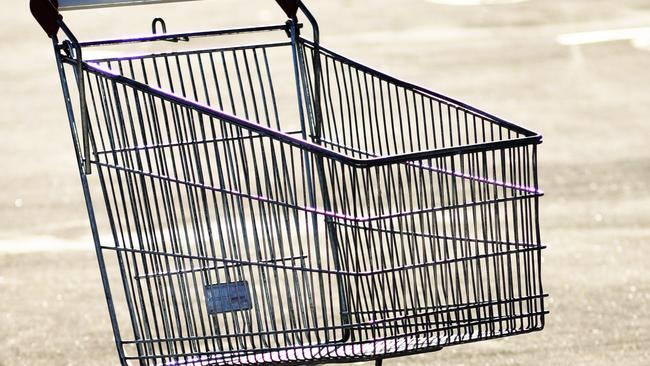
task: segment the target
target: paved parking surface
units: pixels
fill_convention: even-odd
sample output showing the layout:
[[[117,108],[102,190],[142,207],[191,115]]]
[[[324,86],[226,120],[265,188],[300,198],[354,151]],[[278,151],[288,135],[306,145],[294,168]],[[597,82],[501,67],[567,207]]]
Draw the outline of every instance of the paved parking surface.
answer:
[[[320,20],[325,45],[403,78],[414,81],[541,132],[545,138],[540,150],[540,180],[546,195],[542,200],[543,239],[549,246],[544,259],[544,286],[551,295],[547,329],[541,333],[446,349],[438,353],[385,361],[390,365],[650,365],[650,71],[650,2],[643,0],[604,1],[600,0],[507,1],[490,5],[472,5],[478,1],[459,1],[463,6],[446,5],[452,1],[335,0],[310,2]],[[95,260],[87,238],[88,230],[50,44],[28,13],[26,4],[11,2],[0,15],[0,107],[0,280],[0,365],[113,365],[116,359]],[[154,14],[137,7],[117,19],[115,11],[72,13],[65,17],[83,38],[147,32],[152,16],[164,16],[169,26],[176,30],[267,23],[283,19],[271,1],[256,0],[245,6],[234,0],[204,1],[177,10],[153,5]]]

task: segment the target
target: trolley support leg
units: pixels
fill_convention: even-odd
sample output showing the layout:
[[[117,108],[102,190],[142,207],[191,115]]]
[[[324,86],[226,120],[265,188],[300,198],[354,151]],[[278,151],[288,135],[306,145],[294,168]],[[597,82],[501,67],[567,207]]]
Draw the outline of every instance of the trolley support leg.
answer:
[[[320,144],[320,131],[322,127],[322,115],[320,109],[320,62],[315,60],[318,58],[318,26],[314,18],[305,6],[299,1],[300,8],[310,21],[314,30],[314,69],[314,74],[317,75],[314,88],[314,100],[311,101],[304,58],[298,45],[298,23],[295,17],[289,21],[289,34],[291,38],[297,94],[299,101],[299,110],[303,139],[308,140],[308,127],[317,138],[315,143]],[[321,190],[321,194],[323,201],[323,208],[327,211],[331,210],[329,191],[325,177],[326,175],[323,156],[315,159],[315,171]],[[351,324],[347,294],[345,290],[346,280],[341,274],[337,274],[339,301],[342,325]],[[336,229],[330,218],[326,218],[325,223],[330,239],[330,244],[335,270],[340,271],[342,267],[339,258],[339,248]],[[309,182],[314,171],[307,154],[305,157],[306,172]],[[351,330],[343,327],[343,334],[336,342],[347,342],[351,336]],[[313,205],[316,201],[316,192],[308,185],[309,196]],[[305,99],[306,118],[302,105],[302,97]],[[316,213],[313,221],[317,220]],[[310,120],[314,122],[309,126]],[[308,121],[304,122],[307,117]]]
[[[128,366],[122,346],[119,325],[117,319],[108,277],[105,270],[106,267],[101,247],[99,235],[87,177],[82,156],[81,147],[78,140],[78,135],[71,103],[70,94],[67,83],[64,69],[59,51],[57,37],[53,35],[52,40],[55,53],[55,57],[62,87],[74,148],[78,163],[79,173],[91,228],[92,235],[97,258],[100,269],[101,279],[109,312],[110,320],[112,325],[114,337],[120,363],[124,366]],[[87,155],[86,159],[90,159]]]

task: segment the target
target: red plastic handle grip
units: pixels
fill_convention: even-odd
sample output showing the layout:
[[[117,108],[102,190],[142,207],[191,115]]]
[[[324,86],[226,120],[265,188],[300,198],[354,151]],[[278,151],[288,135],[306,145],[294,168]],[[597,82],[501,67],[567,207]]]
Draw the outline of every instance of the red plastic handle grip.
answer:
[[[276,0],[276,1],[283,10],[288,17],[292,18],[296,16],[299,5],[299,0]]]
[[[48,36],[52,37],[57,34],[59,27],[58,21],[60,17],[59,10],[59,4],[58,0],[30,0],[30,9],[32,14]],[[298,0],[275,0],[289,18],[295,17],[298,9],[300,1]],[[150,0],[150,2],[167,2],[171,0],[157,0],[159,1]],[[115,2],[115,6],[122,3],[131,3],[128,1],[123,1],[119,2]],[[102,4],[114,3],[109,1],[105,1]]]
[[[58,20],[60,17],[58,10],[58,0],[30,0],[30,10],[32,14],[48,36],[52,37],[57,34],[59,27]]]

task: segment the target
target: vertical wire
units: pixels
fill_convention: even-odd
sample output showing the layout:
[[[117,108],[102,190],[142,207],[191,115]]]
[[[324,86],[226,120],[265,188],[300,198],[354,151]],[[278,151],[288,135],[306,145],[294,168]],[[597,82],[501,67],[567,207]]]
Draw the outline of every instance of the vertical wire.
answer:
[[[204,232],[211,222],[208,210],[207,196],[205,190],[194,187],[188,190],[188,194],[191,198],[190,202],[191,220],[194,238],[193,242],[199,256],[204,256],[206,251],[205,244]],[[189,157],[185,159],[185,169],[192,182],[198,182],[201,186],[205,185],[203,170],[204,162],[210,164],[205,153],[205,160],[201,158],[200,150],[197,143],[192,143],[187,150]],[[199,283],[204,285],[210,282],[204,270],[200,270],[201,282],[197,281],[194,261],[190,261],[190,269],[196,303],[198,310],[198,323],[200,327],[200,334],[206,335],[206,327],[202,309],[201,293],[199,289]],[[189,108],[185,114],[187,121],[185,131],[185,141],[195,142],[200,139],[196,129],[198,124],[202,140],[207,140],[205,133],[203,116],[197,113],[194,119],[194,115]],[[199,102],[196,76],[191,61],[190,54],[186,54],[186,61],[193,98]],[[200,67],[200,80],[204,85],[205,79],[202,67]],[[208,263],[204,261],[199,261],[200,268],[206,268]],[[191,246],[188,239],[188,254],[192,255]],[[209,350],[209,342],[204,339],[204,347]],[[196,307],[191,306],[193,314]],[[205,219],[205,225],[200,218]],[[206,92],[206,101],[209,96]],[[198,59],[201,54],[196,54]]]
[[[134,197],[131,203],[133,209],[136,233],[138,241],[140,247],[147,246],[146,231],[146,217],[140,222],[140,217],[145,217],[146,215],[145,211],[147,206],[142,205],[142,195],[139,193],[138,184],[131,184]],[[120,119],[123,126],[127,120],[131,127],[131,131],[133,146],[137,145],[138,141],[132,109],[128,94],[128,89],[123,86],[122,90],[124,97],[128,119],[125,120],[123,114]],[[138,291],[138,298],[142,311],[143,322],[141,332],[145,333],[146,339],[150,339],[151,330],[149,327],[148,314],[146,309],[140,281],[136,280],[136,284]],[[140,254],[143,266],[144,273],[148,273],[147,255]],[[139,182],[144,195],[146,198],[146,185],[144,181],[144,177],[140,176]],[[142,170],[142,162],[139,155],[136,155],[136,164],[138,170]],[[120,74],[125,74],[121,61],[118,65]],[[137,264],[134,268],[136,278],[139,276],[139,270]],[[119,92],[116,85],[114,89],[116,96],[116,103],[119,103],[117,96]],[[126,126],[124,126],[125,136],[128,134]],[[138,264],[134,252],[134,263]],[[147,291],[151,292],[149,286]],[[136,114],[136,118],[141,115]],[[136,175],[133,180],[137,180]],[[134,90],[134,98],[136,98]]]
[[[125,298],[127,302],[129,315],[135,339],[140,340],[141,325],[139,321],[139,313],[136,305],[132,299],[138,296],[135,293],[136,289],[133,283],[133,277],[132,272],[133,268],[137,271],[136,265],[131,266],[131,260],[136,261],[134,252],[131,257],[117,253],[124,288]],[[119,101],[115,101],[116,85],[104,79],[101,88],[103,97],[102,100],[105,104],[105,121],[107,122],[112,140],[111,144],[113,148],[125,146],[123,142],[119,141],[120,132],[117,119],[122,117]],[[118,190],[119,194],[117,196],[121,198],[121,204],[125,217],[123,221],[118,213],[118,219],[120,231],[120,237],[124,246],[126,246],[127,240],[133,250],[133,240],[131,236],[130,221],[128,214],[127,201],[125,198],[125,189],[120,173],[117,174]],[[131,190],[131,184],[127,184],[127,190]],[[127,180],[130,176],[127,172],[125,175]],[[116,162],[118,154],[114,155]],[[118,141],[113,140],[117,136]],[[116,107],[111,109],[110,105]],[[125,231],[122,224],[126,226]],[[139,354],[143,353],[138,349]],[[118,155],[124,155],[124,153]]]
[[[296,172],[293,169],[293,155],[289,153],[291,164],[288,163],[286,149],[280,148],[279,151],[281,159],[279,166],[283,172],[282,177],[285,181],[285,184],[281,184],[282,180],[277,179],[276,184],[280,197],[295,205],[299,204],[292,188],[290,172]],[[284,245],[282,245],[285,241],[289,242],[288,246],[293,250],[291,223],[290,218],[293,216],[297,230],[298,228],[298,210],[292,210],[293,214],[292,216],[286,207],[283,211],[285,231],[287,237],[284,241],[282,237],[278,238],[277,244],[280,257],[284,257]],[[271,73],[266,48],[263,52],[267,76],[273,104],[274,116],[277,128],[280,129],[280,120]],[[289,320],[292,329],[295,329],[295,319],[293,301],[290,291],[290,287],[288,283],[290,276],[287,270],[283,270],[284,286],[287,297],[287,304],[289,315]],[[282,314],[281,319],[283,330],[288,330],[284,314]],[[286,333],[284,343],[295,342],[295,333],[292,341]],[[284,309],[283,300],[282,296],[279,296],[279,304],[281,309]],[[278,227],[281,227],[279,222],[280,214],[279,208],[276,210]],[[276,275],[276,283],[279,290],[279,276]],[[295,187],[295,174],[293,180]],[[293,146],[288,151],[293,151]],[[278,166],[274,159],[275,166]],[[274,150],[271,151],[275,154]]]
[[[151,243],[150,250],[157,252],[161,251],[158,244],[159,239],[158,234],[163,238],[162,221],[162,216],[158,196],[163,193],[162,185],[159,181],[160,187],[160,192],[156,188],[156,181],[153,177],[149,179],[152,189],[151,200],[153,203],[154,209],[150,217],[150,228]],[[168,294],[166,282],[166,276],[161,277],[155,276],[154,280],[156,292],[156,301],[160,307],[162,319],[164,336],[168,339],[170,338],[168,313],[162,311],[167,307],[168,301]],[[157,136],[155,104],[152,95],[145,98],[143,92],[143,98],[145,101],[145,115],[151,141],[152,144],[156,144]],[[147,167],[149,171],[155,171],[159,164],[160,155],[155,149],[153,153],[153,163],[150,150],[146,150],[146,155]],[[155,273],[162,273],[164,264],[160,256],[152,256],[153,269]],[[142,75],[145,83],[149,83],[149,79],[145,62],[141,58],[140,63]],[[160,321],[157,320],[155,326],[157,334],[160,334],[159,325]],[[163,343],[159,343],[159,348],[161,355],[163,352]],[[173,344],[167,342],[168,350],[173,347]],[[152,309],[156,309],[152,298],[151,303]],[[156,63],[152,61],[152,66],[156,68]],[[158,224],[158,231],[154,228]],[[165,362],[164,358],[160,361]]]
[[[205,209],[205,227],[208,243],[201,246],[202,250],[199,255],[207,257],[217,255],[216,251],[212,220],[210,213],[210,200],[205,189],[201,190],[201,200]],[[214,187],[213,168],[210,156],[210,151],[209,144],[203,144],[204,166],[197,165],[197,170],[199,173],[199,182]],[[197,54],[199,68],[206,104],[211,105],[213,100],[211,89],[208,88],[208,81],[203,60],[205,55],[203,54]],[[216,137],[212,118],[208,118],[211,129],[206,129],[205,119],[200,116],[200,131],[203,138],[206,142],[209,138],[215,139]],[[216,316],[206,320],[210,334],[222,335],[218,326],[214,326]],[[211,270],[202,270],[202,274],[204,286],[212,283]],[[222,348],[221,337],[211,339],[214,352]],[[214,265],[205,261],[201,261],[201,266],[204,268]],[[212,194],[213,211],[217,212],[216,201]],[[208,341],[208,334],[206,334],[205,345],[206,349],[210,349]],[[218,283],[218,271],[215,267],[215,275]],[[200,297],[197,293],[197,301],[200,301]],[[219,227],[218,232],[220,235],[220,225],[215,225]],[[205,173],[207,173],[207,182],[206,180]],[[207,132],[211,132],[210,136]]]
[[[171,354],[176,353],[176,342],[172,340],[175,336],[176,331],[174,330],[172,320],[173,317],[172,310],[175,306],[175,292],[172,279],[167,276],[163,276],[159,285],[158,297],[162,306],[166,311],[162,313],[163,317],[163,322],[166,338],[170,340],[168,344],[168,352]],[[165,236],[165,232],[170,230],[168,197],[171,186],[170,182],[164,181],[160,181],[160,191],[162,198],[162,203],[159,202],[159,195],[154,195],[156,208],[158,229],[160,233],[160,246],[156,243],[156,251],[167,252],[167,240]],[[161,100],[159,105],[162,110],[162,115],[156,107],[156,99],[150,96],[149,100],[151,120],[150,131],[154,145],[163,143],[163,130],[160,119],[167,120],[167,112]],[[154,151],[155,157],[155,168],[158,173],[162,175],[167,174],[164,164],[165,158],[166,160],[164,149],[157,149]],[[155,82],[160,87],[162,82],[157,61],[154,57],[151,62],[154,73]],[[163,256],[164,260],[158,256],[159,269],[164,266],[165,272],[170,272],[172,267],[169,256]],[[146,69],[143,63],[143,71],[146,80],[147,76]]]

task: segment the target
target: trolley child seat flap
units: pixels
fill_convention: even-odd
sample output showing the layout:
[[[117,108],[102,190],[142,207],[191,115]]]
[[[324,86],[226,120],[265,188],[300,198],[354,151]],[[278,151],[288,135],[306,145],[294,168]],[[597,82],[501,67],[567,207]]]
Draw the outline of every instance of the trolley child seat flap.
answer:
[[[32,0],[32,10],[54,45],[119,357],[123,364],[170,365],[300,364],[375,360],[437,350],[448,346],[542,330],[546,313],[541,278],[541,250],[537,148],[542,136],[458,101],[385,74],[325,48],[319,42],[317,22],[301,1],[277,1],[290,20],[278,25],[182,33],[158,33],[150,36],[86,42],[78,42],[59,14],[59,10],[160,1],[68,1]],[[147,52],[93,57],[88,49],[146,45]],[[297,10],[312,24],[313,39],[304,37]],[[238,43],[252,33],[253,41]]]

